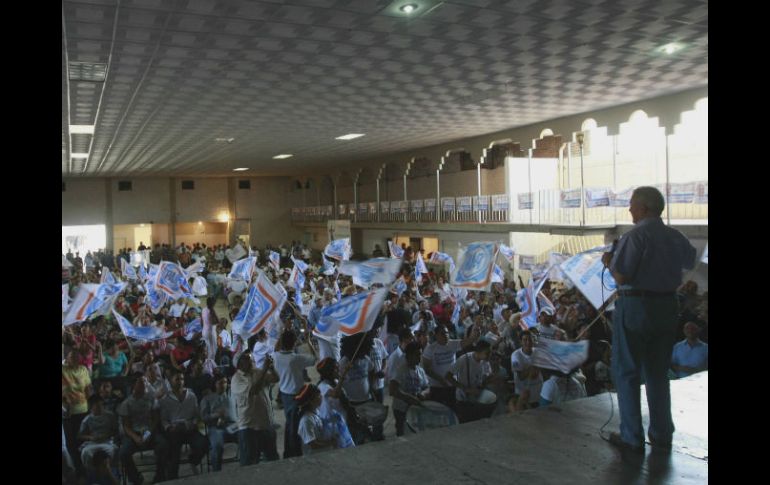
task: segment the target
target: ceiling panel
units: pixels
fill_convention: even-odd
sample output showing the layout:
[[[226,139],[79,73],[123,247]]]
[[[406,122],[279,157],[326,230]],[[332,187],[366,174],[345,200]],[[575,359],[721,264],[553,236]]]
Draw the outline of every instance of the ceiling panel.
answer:
[[[62,63],[62,173],[68,175],[132,175],[167,174],[231,175],[233,167],[251,167],[252,173],[281,174],[320,170],[343,163],[372,158],[707,85],[708,81],[708,12],[705,0],[517,0],[513,1],[461,0],[438,2],[435,8],[413,19],[383,14],[390,0],[296,0],[289,2],[234,0],[198,0],[64,1],[62,12],[66,51]],[[71,63],[108,63],[106,82],[69,81],[67,60]],[[69,136],[68,124],[97,124],[87,161],[69,159],[69,153],[84,144],[82,137]],[[685,49],[669,57],[655,52],[658,47],[673,41],[685,43]],[[349,132],[367,133],[365,137],[346,142],[333,139]],[[288,160],[271,159],[278,153],[294,153]],[[231,143],[215,141],[219,138],[235,138]]]

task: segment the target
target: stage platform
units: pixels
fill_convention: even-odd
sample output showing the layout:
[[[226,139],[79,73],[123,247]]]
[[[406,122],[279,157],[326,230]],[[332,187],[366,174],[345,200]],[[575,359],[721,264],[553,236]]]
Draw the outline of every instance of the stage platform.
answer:
[[[704,484],[708,482],[708,373],[704,372],[689,378],[671,382],[673,415],[676,428],[673,450],[669,453],[654,452],[649,445],[644,456],[620,452],[599,437],[599,430],[611,415],[610,395],[613,401],[614,415],[604,431],[616,431],[618,427],[616,394],[605,394],[566,403],[560,408],[537,409],[407,436],[364,445],[358,448],[332,451],[310,456],[209,473],[168,483],[200,484],[225,483],[229,485],[276,484],[335,484],[339,485],[424,483],[429,484],[606,484]],[[643,398],[645,428],[648,422],[646,404]]]

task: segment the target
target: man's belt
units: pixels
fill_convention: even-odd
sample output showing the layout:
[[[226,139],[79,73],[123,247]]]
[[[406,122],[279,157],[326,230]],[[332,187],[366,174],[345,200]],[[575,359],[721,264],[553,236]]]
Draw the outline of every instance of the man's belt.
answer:
[[[674,291],[665,292],[661,292],[646,290],[633,289],[631,290],[618,290],[617,293],[619,296],[632,297],[671,297],[675,295]]]

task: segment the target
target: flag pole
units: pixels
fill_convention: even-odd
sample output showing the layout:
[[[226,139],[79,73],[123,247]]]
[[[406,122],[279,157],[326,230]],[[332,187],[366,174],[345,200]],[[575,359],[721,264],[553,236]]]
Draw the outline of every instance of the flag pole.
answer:
[[[601,310],[595,319],[577,335],[574,341],[578,341],[583,335],[585,333],[601,318],[603,319],[603,316],[606,310],[610,303],[616,299],[617,292],[614,295],[610,297],[604,305],[602,305]]]

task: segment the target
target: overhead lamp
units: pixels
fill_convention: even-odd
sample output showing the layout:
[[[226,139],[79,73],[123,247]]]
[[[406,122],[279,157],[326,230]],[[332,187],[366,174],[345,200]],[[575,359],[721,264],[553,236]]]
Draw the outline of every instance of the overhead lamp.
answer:
[[[229,213],[225,211],[222,211],[218,216],[218,220],[221,222],[228,222],[229,220]]]
[[[88,158],[89,154],[87,153],[71,153],[71,158]]]
[[[675,42],[671,43],[670,43],[663,46],[658,49],[659,51],[668,55],[674,54],[676,52],[680,50],[684,47],[683,45]]]
[[[419,6],[415,4],[407,4],[400,7],[399,10],[407,14],[409,14],[416,10]]]
[[[276,159],[285,159],[290,158],[294,155],[292,154],[280,154],[273,157],[271,158]]]
[[[248,168],[237,168],[233,169],[233,171],[246,171],[250,169]]]
[[[231,137],[229,138],[219,137],[221,138],[215,138],[215,141],[219,143],[231,143],[236,139]]]
[[[94,125],[70,125],[70,134],[87,134],[94,135]]]
[[[351,133],[352,134],[348,134],[341,136],[337,137],[334,139],[343,140],[350,140],[364,136],[365,136],[365,134],[361,134]]]

